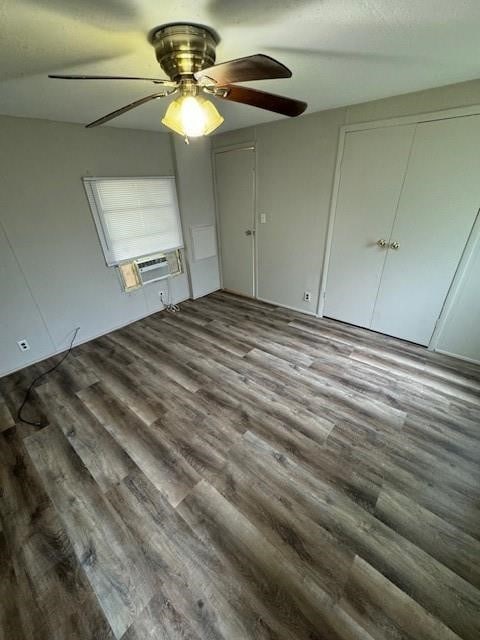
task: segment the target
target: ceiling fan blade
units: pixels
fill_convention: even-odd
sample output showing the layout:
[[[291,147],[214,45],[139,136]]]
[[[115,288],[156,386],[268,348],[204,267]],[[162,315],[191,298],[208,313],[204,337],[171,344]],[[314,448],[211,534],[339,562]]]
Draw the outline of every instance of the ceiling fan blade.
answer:
[[[220,85],[225,85],[234,82],[240,82],[266,79],[285,78],[291,77],[292,73],[286,66],[273,58],[262,54],[253,55],[221,63],[201,70],[194,74],[195,79],[199,81],[203,79],[210,80]]]
[[[177,86],[177,83],[172,81],[154,78],[113,76],[83,75],[65,75],[51,74],[47,77],[55,79],[82,80],[136,80],[153,82],[153,83],[171,87]]]
[[[223,95],[219,93],[215,93],[216,96],[226,100],[249,105],[291,117],[297,116],[303,113],[308,106],[306,102],[301,101],[282,96],[245,87],[230,85],[224,88],[229,91]]]
[[[127,112],[152,100],[159,98],[165,97],[170,94],[162,93],[157,93],[145,97],[135,101],[108,114],[86,125],[86,128],[90,128],[98,126],[119,116]]]

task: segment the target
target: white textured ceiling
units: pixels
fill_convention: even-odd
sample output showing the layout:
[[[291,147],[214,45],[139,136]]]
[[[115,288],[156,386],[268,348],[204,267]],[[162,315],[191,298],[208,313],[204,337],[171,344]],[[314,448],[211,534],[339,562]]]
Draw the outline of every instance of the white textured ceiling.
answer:
[[[86,123],[155,90],[152,84],[135,82],[72,82],[47,79],[47,73],[70,73],[163,76],[145,35],[156,25],[174,21],[191,21],[212,26],[222,38],[217,51],[217,62],[255,53],[265,53],[278,58],[293,70],[293,78],[249,83],[255,87],[307,100],[311,112],[480,77],[480,0],[90,0],[0,0],[0,113],[70,122]],[[219,107],[225,119],[222,131],[278,119],[276,115],[254,108],[220,101]],[[160,101],[154,101],[113,121],[112,126],[164,130],[160,120],[166,106]]]

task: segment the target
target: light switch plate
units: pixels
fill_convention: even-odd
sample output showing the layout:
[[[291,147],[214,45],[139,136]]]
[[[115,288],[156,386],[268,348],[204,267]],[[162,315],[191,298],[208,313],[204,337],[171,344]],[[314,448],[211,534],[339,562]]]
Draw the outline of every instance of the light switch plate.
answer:
[[[267,220],[266,219],[266,215],[265,213],[261,213],[260,216],[260,223],[265,224]]]

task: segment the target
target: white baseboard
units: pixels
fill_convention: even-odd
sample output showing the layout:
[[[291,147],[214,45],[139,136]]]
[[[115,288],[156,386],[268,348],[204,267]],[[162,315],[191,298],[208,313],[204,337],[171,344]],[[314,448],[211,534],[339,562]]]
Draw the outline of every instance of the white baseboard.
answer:
[[[204,291],[193,296],[192,297],[191,299],[196,300],[198,299],[206,296],[217,291],[221,290],[221,288],[220,287],[216,287],[216,288],[209,290]]]
[[[120,329],[140,320],[154,314],[162,311],[164,309],[158,309],[141,315],[121,324],[113,326],[106,331],[91,335],[75,342],[73,346],[74,348]],[[47,359],[63,353],[68,350],[68,347],[55,350],[37,359],[32,360],[17,367],[0,374],[0,378],[4,377]],[[174,302],[178,304],[190,299],[189,296]]]
[[[454,353],[444,350],[436,348],[434,352],[451,357],[462,360],[466,362],[478,365],[480,365],[480,360],[474,359],[469,357]]]
[[[315,312],[302,309],[287,305],[263,298],[257,297],[255,299],[272,305],[290,310],[298,312],[303,314],[312,316],[316,317],[320,317]]]
[[[74,343],[74,347],[84,344],[115,331],[156,313],[162,310],[157,310],[136,317],[124,323],[112,327],[106,331],[95,334]],[[11,374],[15,372],[59,354],[64,353],[67,349],[61,348],[39,358],[0,374],[0,378]],[[314,312],[279,303],[268,299],[257,297],[252,299],[307,315],[315,317],[322,317]],[[465,356],[440,349],[434,349],[434,352],[454,358],[456,358],[475,365],[480,365],[480,360],[475,359]],[[188,296],[175,302],[180,303],[186,300],[199,298],[219,290],[229,291],[225,289],[215,289],[198,295],[194,298]]]
[[[314,312],[308,311],[294,307],[282,304],[264,298],[256,297],[257,300],[283,308],[295,311],[301,313],[319,318],[323,317]],[[479,360],[444,350],[438,349],[433,349],[433,351],[454,358],[473,364],[480,365],[480,360]]]

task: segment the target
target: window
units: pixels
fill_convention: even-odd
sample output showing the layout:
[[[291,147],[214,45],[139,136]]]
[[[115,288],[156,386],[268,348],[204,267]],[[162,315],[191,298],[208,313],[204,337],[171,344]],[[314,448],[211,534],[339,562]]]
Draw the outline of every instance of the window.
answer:
[[[112,266],[128,260],[155,253],[171,251],[183,247],[183,242],[174,177],[143,177],[139,178],[83,178],[84,184],[101,243],[107,265]]]

